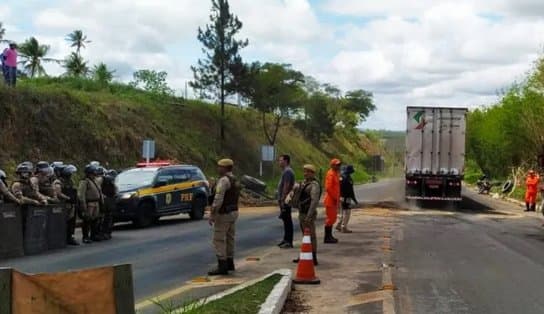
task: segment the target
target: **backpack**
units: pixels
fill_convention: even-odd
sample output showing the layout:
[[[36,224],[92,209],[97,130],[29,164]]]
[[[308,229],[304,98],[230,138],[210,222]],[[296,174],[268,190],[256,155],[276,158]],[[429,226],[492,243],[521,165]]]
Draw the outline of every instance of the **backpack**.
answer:
[[[313,180],[307,183],[302,182],[298,184],[298,186],[294,188],[288,197],[288,198],[287,202],[289,206],[296,209],[300,209],[302,205],[306,204],[309,200],[309,198],[303,199],[302,200],[304,192],[308,186],[314,182],[316,182],[318,185],[320,189],[320,195],[319,193],[320,197],[322,193],[322,189],[321,186],[317,180]]]

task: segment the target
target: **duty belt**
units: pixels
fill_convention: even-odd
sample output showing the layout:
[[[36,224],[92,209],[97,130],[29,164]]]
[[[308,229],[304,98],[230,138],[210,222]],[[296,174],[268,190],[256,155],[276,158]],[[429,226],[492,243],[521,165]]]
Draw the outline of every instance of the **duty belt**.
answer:
[[[220,209],[219,212],[219,214],[228,214],[232,212],[237,212],[238,210],[238,206],[236,205],[228,205],[230,206],[225,206],[225,207]]]

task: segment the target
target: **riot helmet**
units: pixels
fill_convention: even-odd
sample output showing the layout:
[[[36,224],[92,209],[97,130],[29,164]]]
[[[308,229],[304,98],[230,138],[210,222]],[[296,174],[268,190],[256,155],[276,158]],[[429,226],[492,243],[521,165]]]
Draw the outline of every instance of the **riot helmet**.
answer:
[[[6,185],[7,185],[6,183],[6,179],[7,177],[5,172],[1,169],[0,170],[0,180]]]
[[[96,169],[96,175],[99,176],[104,176],[105,174],[105,168],[101,166],[97,166]]]
[[[73,165],[66,165],[61,171],[61,176],[65,178],[69,178],[70,177],[75,173],[77,172],[77,167],[76,167]]]
[[[28,162],[23,162],[16,167],[16,173],[19,177],[24,178],[29,178],[32,173],[32,163]]]
[[[84,171],[85,175],[88,176],[92,175],[96,175],[97,171],[97,167],[96,166],[92,164],[89,164],[85,166]]]

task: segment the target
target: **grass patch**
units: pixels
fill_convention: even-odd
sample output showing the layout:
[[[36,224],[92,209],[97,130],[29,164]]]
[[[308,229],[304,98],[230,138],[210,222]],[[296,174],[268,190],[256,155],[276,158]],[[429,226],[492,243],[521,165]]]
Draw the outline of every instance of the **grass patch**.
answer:
[[[180,306],[157,304],[160,308],[159,314],[246,314],[254,314],[259,312],[260,308],[276,284],[280,281],[283,276],[278,274],[274,274],[259,282],[253,285],[222,298],[205,304],[193,303]]]

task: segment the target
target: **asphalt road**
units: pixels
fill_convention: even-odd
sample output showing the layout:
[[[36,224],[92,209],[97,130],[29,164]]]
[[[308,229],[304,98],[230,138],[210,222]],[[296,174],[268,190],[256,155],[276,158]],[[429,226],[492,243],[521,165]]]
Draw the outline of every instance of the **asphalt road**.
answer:
[[[543,281],[544,273],[544,230],[541,216],[534,214],[525,215],[519,207],[486,197],[475,196],[473,192],[465,191],[465,195],[479,199],[481,203],[477,206],[471,202],[464,202],[459,210],[437,209],[434,205],[420,210],[414,210],[414,215],[403,216],[395,241],[393,281],[398,289],[395,293],[396,313],[544,313]],[[376,189],[359,192],[361,197],[366,196],[374,201],[384,199],[399,201],[398,193],[402,193],[402,183],[398,181],[390,181]],[[485,207],[493,208],[488,211]]]
[[[160,225],[146,229],[134,229],[130,224],[117,226],[111,241],[83,245],[40,255],[0,261],[1,267],[12,267],[21,271],[32,273],[63,271],[116,264],[129,263],[133,265],[135,296],[138,301],[144,300],[171,289],[179,287],[192,278],[205,275],[215,258],[211,245],[211,229],[205,220],[196,222],[182,216],[159,221]],[[283,229],[275,212],[260,213],[253,210],[249,212],[242,212],[237,227],[237,251],[240,258],[259,248],[274,245],[281,239]]]
[[[480,198],[501,212],[486,210],[481,206],[465,203],[460,211],[433,208],[413,209],[415,215],[403,215],[394,244],[393,260],[394,264],[393,281],[397,288],[395,299],[397,313],[544,313],[544,301],[541,282],[544,277],[544,229],[537,215],[525,215],[515,206],[496,202],[488,198]],[[214,259],[214,255],[210,245],[210,228],[205,221],[193,222],[183,217],[163,221],[159,226],[147,229],[134,229],[128,225],[118,227],[111,241],[57,251],[37,256],[1,261],[0,266],[6,266],[33,273],[61,271],[122,263],[133,263],[136,300],[141,301],[183,284],[192,278],[205,274]],[[281,236],[282,228],[274,211],[261,212],[253,210],[242,214],[238,224],[238,257],[246,256],[257,250],[273,246]],[[356,188],[359,200],[363,202],[403,202],[403,183],[398,180],[389,180]]]

